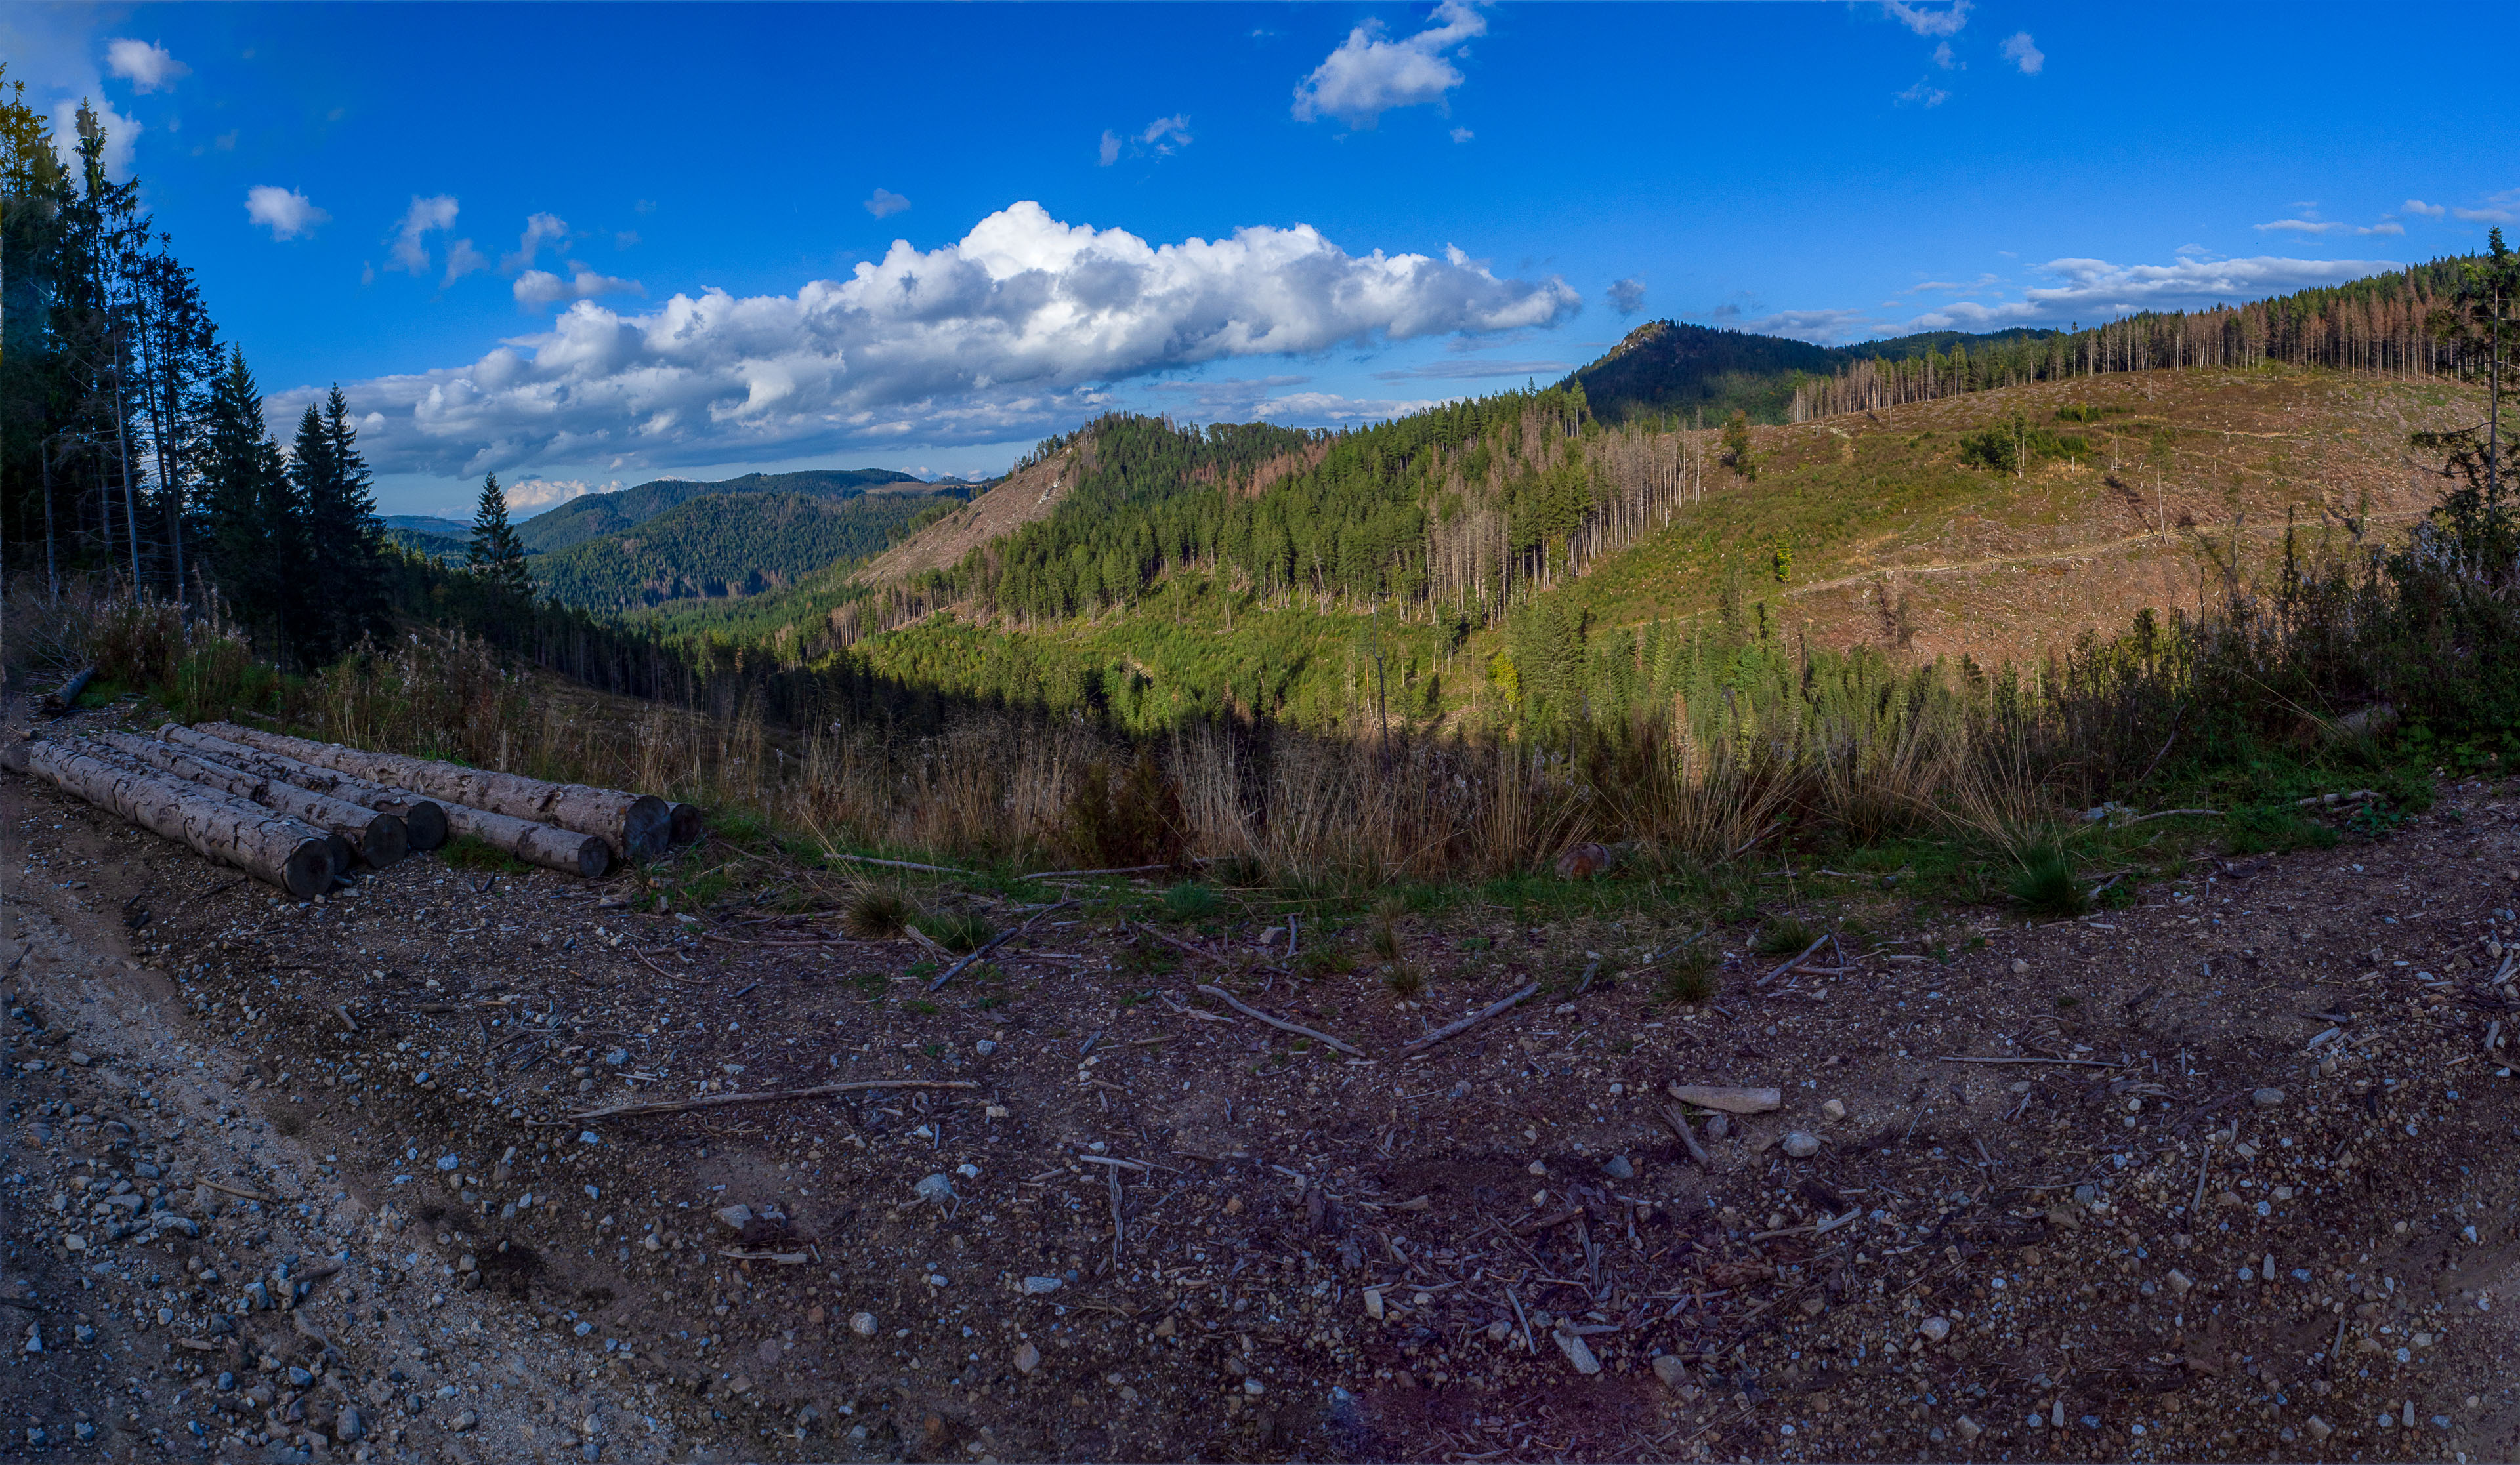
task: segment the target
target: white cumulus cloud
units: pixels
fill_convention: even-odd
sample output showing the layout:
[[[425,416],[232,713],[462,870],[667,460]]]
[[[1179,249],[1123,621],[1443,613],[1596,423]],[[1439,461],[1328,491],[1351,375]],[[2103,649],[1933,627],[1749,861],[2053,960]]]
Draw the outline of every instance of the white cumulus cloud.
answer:
[[[108,67],[112,74],[131,81],[135,91],[142,93],[171,89],[176,80],[190,73],[191,68],[171,56],[162,45],[131,38],[110,39],[107,46]]]
[[[284,241],[308,235],[317,227],[331,220],[329,213],[314,204],[302,192],[263,184],[248,189],[246,207],[251,224],[270,229],[274,241]]]
[[[519,306],[528,308],[543,307],[568,300],[597,298],[603,295],[628,293],[644,294],[644,289],[638,282],[608,276],[580,267],[570,279],[540,269],[527,271],[517,279],[512,291]]]
[[[454,197],[441,195],[428,198],[414,197],[389,244],[386,269],[403,271],[417,276],[429,272],[431,259],[427,241],[428,234],[451,228],[458,214],[459,204]]]
[[[911,208],[911,201],[905,197],[879,187],[862,205],[878,220]]]
[[[2023,74],[2038,74],[2042,71],[2046,58],[2027,31],[2015,33],[2002,42],[1999,51],[2003,58],[2014,63]]]
[[[1642,278],[1632,276],[1615,281],[1607,288],[1606,296],[1613,309],[1623,316],[1635,315],[1642,306],[1645,295],[1645,286]]]
[[[1425,29],[1400,40],[1384,39],[1380,23],[1371,21],[1352,29],[1345,41],[1297,87],[1292,111],[1299,121],[1331,116],[1358,130],[1373,128],[1384,111],[1440,103],[1465,79],[1452,59],[1469,40],[1485,33],[1486,22],[1469,0],[1440,0]]]
[[[2442,205],[2428,203],[2418,200],[2408,200],[2402,205],[2406,212],[2428,218],[2440,219],[2447,215],[2448,209]]]
[[[1413,337],[1552,327],[1581,308],[1563,282],[1504,279],[1462,254],[1347,253],[1309,226],[1248,226],[1226,238],[1154,244],[1125,231],[1065,224],[1028,201],[985,217],[961,241],[924,252],[902,241],[841,281],[814,281],[789,295],[680,294],[634,315],[579,298],[546,332],[514,339],[466,366],[373,379],[348,389],[353,403],[384,420],[362,440],[379,469],[463,475],[542,466],[771,461],[856,446],[998,442],[1056,429],[1113,403],[1108,383],[1227,359],[1297,355]],[[1272,415],[1365,411],[1324,403],[1271,407]],[[301,408],[300,391],[272,399],[284,419]]]
[[[1973,8],[1971,0],[1957,0],[1947,9],[1935,10],[1898,0],[1883,0],[1883,10],[1886,15],[1899,21],[1919,36],[1946,37],[1957,33],[1965,26],[1967,16]]]

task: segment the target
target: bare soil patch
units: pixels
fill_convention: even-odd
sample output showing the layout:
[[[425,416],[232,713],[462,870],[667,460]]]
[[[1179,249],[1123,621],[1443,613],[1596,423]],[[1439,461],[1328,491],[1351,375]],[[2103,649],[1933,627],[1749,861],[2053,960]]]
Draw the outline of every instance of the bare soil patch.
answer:
[[[1712,1004],[1656,1006],[1648,959],[1688,933],[1655,911],[1532,926],[1496,908],[1399,923],[1405,955],[1432,976],[1424,1006],[1401,1006],[1370,968],[1297,976],[1277,918],[1150,923],[1088,900],[931,995],[911,944],[847,940],[828,911],[660,910],[645,885],[470,872],[418,857],[319,903],[294,905],[21,778],[0,782],[8,898],[10,1279],[45,1345],[6,1373],[17,1430],[97,1428],[103,1445],[259,1459],[272,1444],[396,1459],[704,1458],[2510,1458],[2520,1445],[2511,1348],[2517,1104],[2507,1048],[2520,859],[2510,790],[2463,784],[2384,837],[2144,887],[2134,909],[2040,925],[1979,911],[1758,987],[1778,959],[1735,953]],[[1697,1167],[1659,1113],[1672,1081],[1778,1088],[1779,1110],[1735,1118]],[[963,1084],[581,1120],[599,1107],[899,1080]],[[1417,1055],[1402,1045],[1536,979],[1540,997]],[[1364,1051],[1357,1060],[1194,994],[1205,983]],[[287,1259],[294,1276],[338,1263],[290,1312],[246,1298]],[[685,859],[744,861],[716,839]]]

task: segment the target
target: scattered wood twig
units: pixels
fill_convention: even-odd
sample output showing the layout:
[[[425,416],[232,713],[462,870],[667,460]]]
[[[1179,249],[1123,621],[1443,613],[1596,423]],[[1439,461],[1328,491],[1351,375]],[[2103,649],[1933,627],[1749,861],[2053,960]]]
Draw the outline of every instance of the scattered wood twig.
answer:
[[[1113,875],[1132,875],[1166,870],[1174,867],[1167,864],[1154,864],[1135,866],[1093,869],[1074,869],[1021,874],[1015,878],[1031,880],[1045,880]]]
[[[878,1080],[837,1083],[797,1089],[711,1094],[685,1100],[633,1103],[572,1113],[566,1117],[571,1122],[654,1115],[716,1107],[824,1097],[856,1091],[904,1088],[934,1089],[972,1089],[981,1087],[975,1081]]]
[[[1194,990],[1200,994],[1216,998],[1240,1012],[1274,1027],[1322,1042],[1336,1050],[1357,1057],[1365,1056],[1360,1049],[1325,1033],[1277,1017],[1241,1001],[1220,987],[1199,984]]]
[[[1019,925],[999,934],[948,967],[930,982],[927,990],[932,993],[939,990],[955,976],[975,963],[999,947],[1028,931],[1033,925],[1052,912],[1074,904],[1074,900],[1062,900],[1038,911]]]
[[[2373,790],[2362,789],[2350,792],[2317,795],[2298,800],[2297,807],[2332,806],[2342,803],[2359,802],[2378,799],[2383,796]]]
[[[901,861],[888,860],[826,850],[824,858],[862,864],[968,877],[972,877],[972,872],[957,868]]]
[[[1486,1020],[1508,1010],[1535,995],[1540,988],[1537,980],[1527,983],[1514,993],[1479,1011],[1404,1044],[1401,1051],[1405,1053],[1419,1051],[1441,1043]]]
[[[1975,1057],[1937,1055],[1935,1061],[1990,1065],[2027,1065],[2087,1066],[2106,1068],[2117,1068],[2127,1066],[2121,1061],[2036,1057]]]
[[[1691,1130],[1685,1111],[1677,1104],[1661,1105],[1660,1113],[1668,1125],[1676,1132],[1688,1155],[1703,1170],[1711,1174],[1714,1168],[1710,1157]]]
[[[194,1184],[239,1198],[268,1204],[275,1203],[274,1199],[249,1190],[207,1179],[197,1179]]]
[[[1815,940],[1800,954],[1759,979],[1753,986],[1764,987],[1770,982],[1798,966],[1831,939],[1826,933]]]

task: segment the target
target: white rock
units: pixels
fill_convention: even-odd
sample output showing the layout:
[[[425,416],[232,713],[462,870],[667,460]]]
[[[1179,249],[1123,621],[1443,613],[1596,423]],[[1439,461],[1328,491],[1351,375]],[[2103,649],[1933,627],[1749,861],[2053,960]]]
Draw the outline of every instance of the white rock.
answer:
[[[1952,1323],[1947,1319],[1938,1315],[1926,1318],[1918,1326],[1917,1331],[1929,1343],[1940,1344],[1947,1340],[1952,1330]]]
[[[913,1188],[918,1200],[942,1207],[955,1199],[956,1195],[950,1178],[941,1173],[926,1176]]]
[[[1017,1348],[1012,1357],[1012,1365],[1019,1374],[1030,1375],[1040,1367],[1041,1354],[1036,1346],[1028,1342]]]
[[[1579,1374],[1587,1376],[1598,1375],[1601,1369],[1601,1364],[1581,1336],[1566,1332],[1555,1332],[1552,1336],[1563,1354]]]
[[[1822,1113],[1831,1121],[1844,1120],[1848,1111],[1842,1100],[1835,1098],[1830,1098],[1822,1105]]]
[[[1732,1126],[1731,1121],[1727,1115],[1721,1112],[1710,1114],[1705,1124],[1704,1131],[1705,1137],[1710,1140],[1720,1140],[1725,1138],[1731,1133]]]
[[[1807,1132],[1796,1131],[1788,1132],[1783,1138],[1780,1147],[1787,1156],[1797,1159],[1806,1159],[1816,1155],[1821,1147],[1821,1142],[1817,1137]]]
[[[1364,1291],[1364,1307],[1368,1316],[1375,1320],[1382,1320],[1385,1315],[1383,1297],[1379,1289],[1369,1288]]]
[[[2168,1273],[2167,1284],[2174,1295],[2184,1296],[2193,1285],[2192,1280],[2180,1270],[2174,1268]]]
[[[1973,1443],[1983,1432],[1982,1428],[1966,1415],[1962,1415],[1956,1421],[1956,1428],[1963,1443]]]
[[[850,1329],[857,1336],[864,1338],[872,1338],[878,1333],[879,1324],[875,1314],[868,1311],[853,1312],[849,1320]]]
[[[1023,1277],[1020,1290],[1027,1296],[1045,1295],[1058,1291],[1062,1285],[1060,1277],[1036,1275]]]
[[[1678,1355],[1667,1354],[1654,1357],[1652,1366],[1657,1379],[1667,1388],[1678,1389],[1688,1381],[1687,1365]]]
[[[2276,1088],[2262,1088],[2255,1090],[2253,1100],[2258,1106],[2267,1107],[2280,1106],[2285,1100],[2286,1096],[2284,1089]]]
[[[748,1205],[739,1203],[720,1209],[714,1213],[715,1219],[731,1229],[740,1230],[754,1217]]]

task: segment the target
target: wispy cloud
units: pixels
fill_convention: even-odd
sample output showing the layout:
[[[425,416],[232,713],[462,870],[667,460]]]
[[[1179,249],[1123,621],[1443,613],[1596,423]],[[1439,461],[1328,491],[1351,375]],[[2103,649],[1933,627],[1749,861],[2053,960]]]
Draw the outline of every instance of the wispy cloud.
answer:
[[[449,248],[446,271],[441,282],[441,289],[451,286],[464,276],[488,270],[492,266],[489,257],[474,246],[472,241],[469,239],[458,239]]]
[[[383,415],[362,442],[381,470],[447,473],[633,461],[646,465],[774,461],[854,445],[996,442],[1039,433],[1113,405],[1109,384],[1213,362],[1257,357],[1308,358],[1334,349],[1417,338],[1554,327],[1577,313],[1581,300],[1562,281],[1503,279],[1462,253],[1347,253],[1309,226],[1249,226],[1222,239],[1154,244],[1121,230],[1064,224],[1029,201],[985,217],[960,242],[924,252],[902,241],[841,281],[814,281],[791,295],[680,294],[635,315],[577,298],[545,333],[513,340],[469,365],[369,380],[350,390],[353,400]],[[1345,421],[1394,406],[1273,398],[1270,415]],[[274,409],[288,414],[302,404],[284,393]]]
[[[1520,377],[1558,378],[1573,368],[1573,363],[1555,360],[1490,360],[1460,357],[1372,373],[1375,380],[1400,381],[1418,379],[1462,380]]]
[[[112,74],[129,80],[135,91],[142,93],[172,89],[176,80],[191,73],[190,67],[174,58],[162,45],[131,38],[113,38],[107,43],[108,68]]]
[[[1616,312],[1622,316],[1631,316],[1642,310],[1645,296],[1645,285],[1641,277],[1631,276],[1613,282],[1605,291],[1605,297]]]
[[[1416,106],[1440,104],[1466,79],[1454,62],[1468,41],[1485,33],[1486,22],[1471,0],[1439,0],[1427,28],[1401,40],[1385,40],[1378,21],[1361,24],[1296,88],[1292,113],[1300,121],[1331,116],[1357,131],[1373,128],[1384,111]]]
[[[431,267],[431,256],[426,240],[429,234],[450,229],[459,213],[458,200],[451,196],[441,195],[425,198],[414,196],[389,244],[386,269],[403,271],[417,276],[428,273]]]
[[[1157,118],[1126,139],[1108,130],[1103,131],[1098,153],[1099,166],[1110,166],[1120,159],[1124,152],[1133,156],[1169,156],[1193,142],[1187,114],[1175,114]]]
[[[268,228],[276,242],[303,237],[331,219],[329,213],[317,206],[300,191],[264,185],[248,188],[245,204],[250,221],[256,226]]]
[[[603,275],[579,265],[572,265],[575,272],[571,279],[544,270],[529,270],[518,277],[512,288],[514,297],[521,308],[539,308],[569,300],[590,299],[611,294],[645,294],[644,289],[639,282]]]
[[[2403,225],[2385,216],[2380,221],[2370,225],[2359,226],[2340,221],[2329,221],[2313,218],[2291,217],[2257,224],[2253,226],[2256,231],[2266,233],[2291,233],[2314,237],[2336,235],[2366,236],[2402,236],[2406,232]],[[2316,207],[2296,203],[2296,207]]]
[[[2029,33],[2024,30],[2006,38],[1999,47],[1999,53],[2006,60],[2014,63],[2022,74],[2037,75],[2043,70],[2046,58]]]
[[[2404,211],[2420,216],[2435,219],[2444,218],[2449,212],[2445,206],[2409,199],[2402,206]]]
[[[1913,104],[1929,109],[1937,107],[1950,98],[1949,91],[1931,85],[1926,78],[1920,77],[1912,87],[1894,95],[1894,101],[1902,105]]]
[[[2314,287],[2333,285],[2404,268],[2387,260],[2326,260],[2261,256],[2237,259],[2183,259],[2168,265],[2120,265],[2096,259],[2053,259],[2038,268],[2058,283],[2025,289],[2017,301],[1957,301],[1915,317],[1909,329],[1991,329],[2014,325],[2061,325],[2073,321],[2092,322],[2142,310],[2182,310],[2244,301]]]
[[[1958,62],[1949,41],[1947,40],[1938,43],[1931,57],[1935,65],[1942,69],[1965,69],[1964,64]]]
[[[1919,36],[1948,37],[1962,29],[1973,7],[1972,0],[1957,0],[1947,9],[1932,9],[1899,0],[1881,0],[1884,14],[1899,21]]]
[[[862,205],[876,218],[880,219],[911,208],[911,201],[905,197],[879,187]]]
[[[1877,333],[1882,329],[1868,311],[1846,308],[1788,310],[1750,317],[1738,305],[1719,306],[1709,318],[1722,328],[1762,334],[1780,335],[1821,344],[1832,344]]]
[[[542,248],[548,245],[564,244],[570,233],[567,223],[548,211],[530,214],[520,237],[517,250],[501,259],[501,273],[514,276],[534,265]]]

